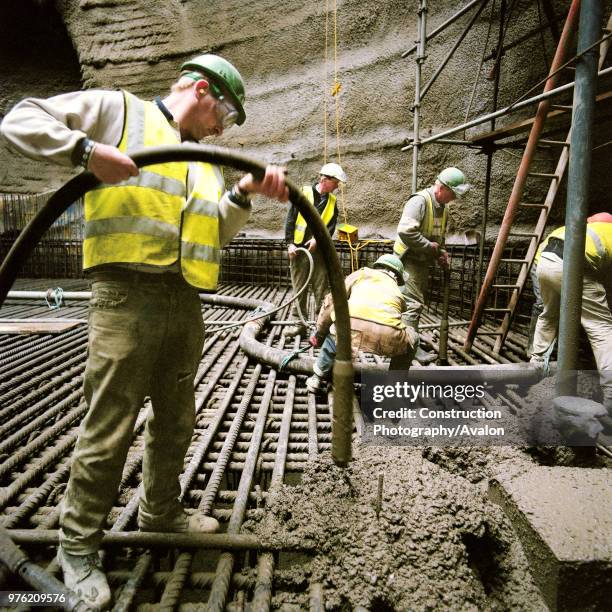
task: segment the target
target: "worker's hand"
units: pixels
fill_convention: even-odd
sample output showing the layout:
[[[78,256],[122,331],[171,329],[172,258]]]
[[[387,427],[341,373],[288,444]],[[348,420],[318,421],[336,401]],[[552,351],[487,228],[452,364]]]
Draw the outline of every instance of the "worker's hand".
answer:
[[[316,250],[317,244],[315,239],[311,238],[310,240],[305,243],[305,245],[309,252],[312,252]]]
[[[447,251],[443,249],[439,249],[438,262],[438,263],[442,268],[449,269],[450,267],[450,261],[449,256]]]
[[[316,348],[320,348],[322,345],[325,339],[325,335],[318,331],[316,331],[310,336],[309,340],[309,344],[313,347]]]
[[[242,177],[238,183],[239,190],[244,193],[257,193],[284,202],[288,200],[289,196],[289,192],[285,182],[286,169],[282,167],[273,165],[269,165],[266,169],[264,177],[261,182],[255,181],[253,175],[250,173]]]
[[[439,243],[435,242],[430,242],[430,248],[432,249],[434,257],[438,257],[439,255],[440,247]]]
[[[133,160],[113,146],[100,143],[96,143],[89,159],[88,168],[101,182],[109,184],[115,184],[125,180],[133,176],[138,176],[139,170]]]
[[[290,260],[292,260],[296,257],[297,253],[297,246],[294,244],[290,244],[288,247],[288,256]]]

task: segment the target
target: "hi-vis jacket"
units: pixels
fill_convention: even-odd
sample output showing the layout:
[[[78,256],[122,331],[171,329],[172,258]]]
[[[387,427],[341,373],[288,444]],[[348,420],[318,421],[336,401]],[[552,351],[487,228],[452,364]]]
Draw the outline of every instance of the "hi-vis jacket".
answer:
[[[602,222],[596,222],[592,223],[588,223],[586,229],[585,252],[585,259],[592,269],[598,272],[612,270],[612,223]],[[534,263],[538,263],[543,251],[545,250],[551,238],[557,238],[564,241],[565,235],[565,227],[559,227],[551,232],[547,237],[540,245],[534,258]]]
[[[296,218],[293,239],[294,244],[299,245],[303,243],[307,226],[307,224],[301,213],[298,213]],[[328,226],[334,215],[337,198],[333,193],[329,193],[326,204],[321,215],[324,224]],[[302,192],[311,204],[314,204],[314,200],[313,196],[312,187],[306,185],[302,187]]]
[[[358,270],[348,276],[345,280],[345,287],[347,292],[350,317],[372,322],[403,330],[406,326],[401,317],[402,312],[406,309],[405,299],[399,287],[393,278],[381,270],[366,267]],[[317,329],[326,334],[335,316],[332,299],[326,299],[317,321]]]
[[[200,289],[213,290],[217,285],[220,257],[218,203],[224,191],[223,177],[219,168],[210,164],[173,162],[149,166],[140,170],[140,174],[117,185],[102,185],[86,194],[85,201],[85,237],[83,247],[83,267],[87,269],[103,264],[122,263],[167,266],[179,261],[182,274],[188,283]],[[125,153],[146,147],[181,143],[179,137],[154,103],[142,100],[124,91],[126,110],[123,133],[118,149]]]
[[[394,253],[401,258],[405,256],[421,259],[425,250],[431,241],[442,243],[445,236],[448,212],[446,207],[444,207],[441,217],[436,217],[434,210],[434,205],[430,191],[426,189],[411,195],[405,207],[398,225],[397,236],[394,245]],[[420,219],[414,216],[416,213],[410,200],[418,196],[425,200],[424,214]],[[420,235],[421,241],[410,240],[409,234],[416,232]]]

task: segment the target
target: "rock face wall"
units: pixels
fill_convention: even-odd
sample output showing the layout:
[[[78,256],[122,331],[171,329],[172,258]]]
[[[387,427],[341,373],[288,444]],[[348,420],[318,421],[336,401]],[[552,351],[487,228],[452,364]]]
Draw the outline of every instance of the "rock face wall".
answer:
[[[48,96],[78,88],[125,88],[146,98],[168,91],[182,61],[202,51],[219,53],[237,65],[247,82],[247,122],[230,130],[216,143],[236,147],[259,158],[287,165],[291,177],[300,182],[312,182],[324,160],[325,141],[329,161],[340,161],[350,177],[342,198],[349,222],[360,227],[360,236],[391,236],[411,187],[412,158],[400,149],[412,135],[415,57],[401,58],[417,38],[417,0],[338,0],[335,15],[332,2],[249,0],[163,0],[25,0],[0,7],[1,68],[4,86],[0,99],[0,114],[25,95]],[[495,62],[486,58],[496,47],[500,19],[498,3],[489,2],[427,95],[421,108],[421,138],[492,110],[494,81],[487,78]],[[463,169],[474,187],[468,198],[453,206],[451,227],[458,231],[479,227],[484,199],[486,156],[464,146],[434,145],[424,148],[419,162],[418,185],[427,186],[443,166],[456,165]],[[545,75],[556,44],[549,28],[502,55],[498,107],[510,104]],[[72,171],[30,162],[1,145],[0,154],[0,192],[39,192],[60,186]],[[489,217],[493,236],[503,213],[519,161],[520,149],[497,150],[493,159]],[[504,40],[507,45],[548,20],[536,0],[508,1]],[[422,83],[427,82],[473,15],[475,8],[428,43]],[[282,236],[285,207],[261,200],[247,230],[253,235]],[[608,147],[595,150],[591,188],[594,211],[610,207],[606,176]],[[426,30],[431,31],[455,13],[459,3],[442,0],[429,5]],[[594,144],[609,142],[611,129],[610,113],[600,112]],[[561,30],[569,0],[552,2],[557,28]],[[545,173],[556,158],[554,152],[541,151],[536,170]],[[497,127],[534,115],[534,108],[498,120]],[[605,0],[604,17],[607,22],[612,1]],[[339,93],[331,95],[336,71]],[[527,196],[537,197],[537,187],[529,187]],[[486,124],[474,130],[490,130]],[[557,217],[562,218],[563,199]]]

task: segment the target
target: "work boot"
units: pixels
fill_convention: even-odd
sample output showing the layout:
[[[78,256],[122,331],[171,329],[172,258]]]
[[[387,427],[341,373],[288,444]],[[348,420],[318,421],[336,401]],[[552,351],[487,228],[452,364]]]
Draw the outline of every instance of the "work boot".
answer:
[[[292,326],[287,327],[283,330],[282,335],[287,338],[292,338],[298,335],[305,336],[307,332],[307,328],[302,325],[297,324]]]
[[[533,369],[537,371],[538,375],[543,379],[547,374],[548,367],[545,360],[541,357],[533,355],[530,359],[529,364]]]
[[[111,601],[111,594],[106,577],[102,569],[100,558],[97,552],[83,555],[77,555],[68,553],[60,546],[57,553],[57,560],[63,571],[65,586],[73,591],[90,606],[99,610],[107,609]]]
[[[437,359],[437,355],[432,352],[428,352],[424,350],[419,346],[418,346],[415,353],[415,358],[420,364],[425,365],[432,363]]]
[[[322,390],[326,387],[327,382],[318,375],[315,372],[311,377],[307,378],[306,382],[306,386],[309,392],[315,394]]]
[[[140,507],[138,514],[138,524],[140,531],[144,531],[170,533],[184,533],[188,532],[207,533],[214,533],[218,531],[219,527],[218,521],[214,518],[205,514],[200,511],[196,511],[192,514],[188,514],[183,507],[177,504],[177,507],[170,512],[163,515],[153,515],[144,511]]]

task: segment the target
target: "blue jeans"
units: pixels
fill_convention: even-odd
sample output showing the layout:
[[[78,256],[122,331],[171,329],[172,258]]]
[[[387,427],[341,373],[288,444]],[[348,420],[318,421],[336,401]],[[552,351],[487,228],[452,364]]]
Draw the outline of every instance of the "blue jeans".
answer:
[[[336,344],[334,336],[330,334],[328,334],[323,343],[317,360],[313,369],[317,375],[326,380],[330,380],[331,378],[336,355]]]

